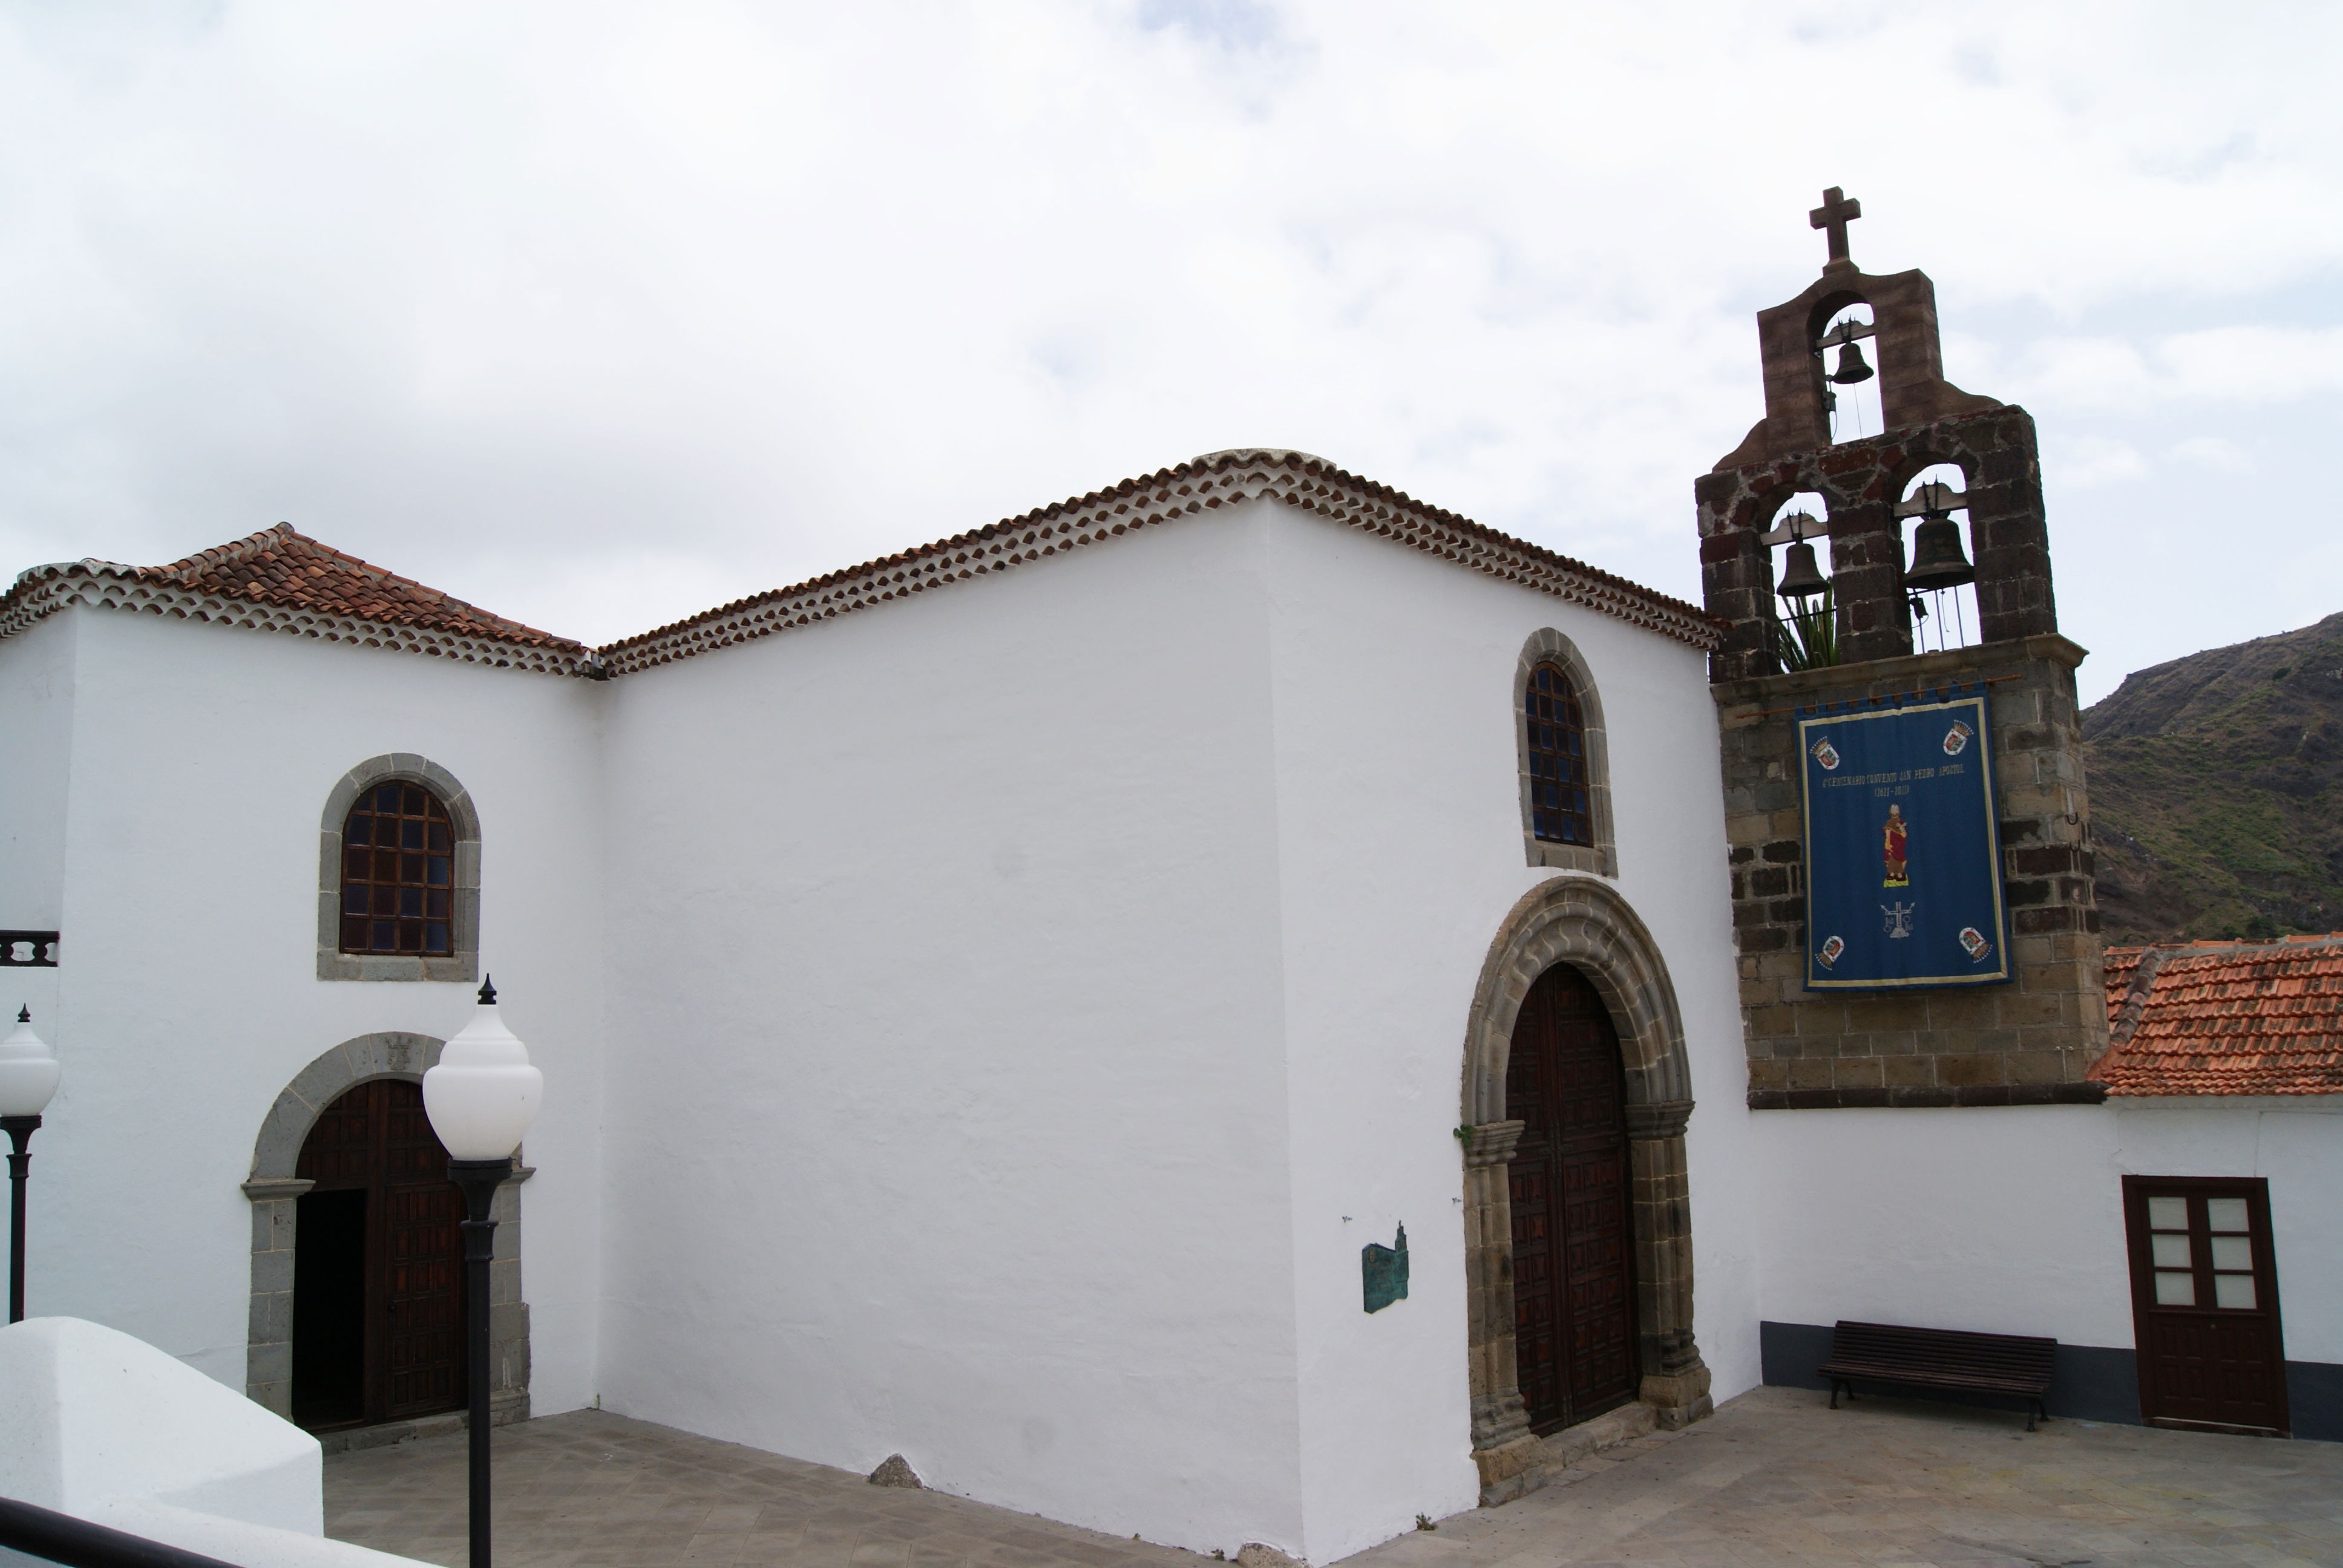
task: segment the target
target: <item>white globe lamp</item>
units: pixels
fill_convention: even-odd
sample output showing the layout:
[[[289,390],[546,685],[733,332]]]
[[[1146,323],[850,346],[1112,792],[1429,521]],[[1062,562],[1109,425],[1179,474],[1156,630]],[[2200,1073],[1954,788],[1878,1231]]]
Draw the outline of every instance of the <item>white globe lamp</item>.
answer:
[[[6,1131],[12,1146],[9,1156],[11,1219],[8,1320],[12,1324],[24,1319],[25,1216],[25,1190],[29,1171],[29,1137],[42,1123],[42,1115],[58,1087],[62,1068],[47,1046],[33,1030],[28,1009],[21,1008],[15,1030],[0,1042],[0,1130]]]
[[[472,1019],[443,1049],[438,1062],[425,1073],[422,1089],[427,1116],[450,1157],[447,1177],[463,1193],[468,1211],[461,1227],[465,1240],[469,1454],[469,1568],[490,1568],[489,1426],[490,1419],[489,1272],[493,1253],[492,1206],[497,1191],[513,1174],[513,1156],[539,1109],[544,1076],[529,1060],[525,1046],[503,1023],[492,981],[483,983]]]
[[[526,1047],[503,1023],[492,981],[483,984],[472,1019],[443,1049],[438,1063],[425,1073],[422,1087],[427,1118],[452,1159],[460,1161],[501,1161],[512,1156],[537,1114],[543,1091],[543,1073],[530,1063]]]

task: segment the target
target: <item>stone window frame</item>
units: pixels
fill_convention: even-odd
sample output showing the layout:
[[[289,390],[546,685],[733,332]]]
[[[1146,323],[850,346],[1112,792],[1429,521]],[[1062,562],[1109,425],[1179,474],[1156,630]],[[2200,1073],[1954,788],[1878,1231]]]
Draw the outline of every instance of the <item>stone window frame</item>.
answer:
[[[1685,1133],[1694,1107],[1683,1020],[1660,946],[1626,900],[1611,884],[1592,876],[1565,874],[1544,879],[1509,910],[1484,960],[1467,1020],[1461,1101],[1471,1437],[1484,1505],[1504,1503],[1542,1483],[1547,1462],[1542,1440],[1532,1433],[1519,1383],[1513,1292],[1509,1169],[1524,1126],[1505,1103],[1508,1060],[1520,1006],[1539,976],[1558,963],[1569,963],[1594,984],[1617,1030],[1624,1072],[1639,1342],[1643,1376],[1639,1395],[1663,1428],[1678,1429],[1712,1412],[1710,1376],[1694,1338],[1692,1239]]]
[[[291,1420],[292,1342],[297,1201],[316,1184],[297,1175],[300,1150],[320,1114],[341,1095],[366,1082],[388,1079],[417,1083],[438,1059],[445,1041],[433,1037],[393,1030],[357,1036],[317,1056],[282,1091],[262,1122],[243,1192],[252,1207],[250,1290],[247,1334],[246,1397],[279,1416]],[[528,1418],[530,1372],[529,1312],[522,1294],[519,1187],[535,1173],[517,1151],[514,1174],[497,1189],[490,1214],[497,1222],[490,1269],[490,1378],[492,1425]]]
[[[1585,660],[1570,638],[1556,629],[1543,627],[1527,638],[1519,656],[1513,689],[1512,720],[1517,756],[1518,801],[1527,863],[1532,867],[1585,872],[1615,879],[1619,874],[1612,811],[1606,731],[1599,691]],[[1525,706],[1529,686],[1538,665],[1550,663],[1560,667],[1570,681],[1581,709],[1591,819],[1594,841],[1592,845],[1560,844],[1541,839],[1535,836]]]
[[[480,827],[477,809],[466,787],[446,769],[418,754],[395,753],[372,758],[347,771],[330,791],[321,820],[317,974],[320,980],[474,982],[479,979]],[[447,809],[455,831],[450,955],[443,957],[344,953],[340,947],[343,832],[349,813],[366,789],[391,781],[416,783],[430,789]]]

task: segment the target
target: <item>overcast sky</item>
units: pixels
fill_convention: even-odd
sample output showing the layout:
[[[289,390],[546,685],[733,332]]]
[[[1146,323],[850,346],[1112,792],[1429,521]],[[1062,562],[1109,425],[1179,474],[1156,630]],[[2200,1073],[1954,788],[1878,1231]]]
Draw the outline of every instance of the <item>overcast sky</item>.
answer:
[[[1830,184],[1863,201],[1852,250],[1869,271],[1922,266],[1936,279],[1952,381],[2030,409],[2040,427],[2063,630],[2088,648],[2087,699],[2143,666],[2343,609],[2335,440],[2343,413],[2343,8],[2330,5],[1392,4],[1381,0],[813,5],[0,4],[0,565],[82,557],[161,562],[280,521],[498,612],[595,642],[1232,445],[1296,447],[1486,523],[1686,598],[1699,597],[1690,487],[1762,414],[1753,312],[1803,289],[1825,255],[1805,216]]]

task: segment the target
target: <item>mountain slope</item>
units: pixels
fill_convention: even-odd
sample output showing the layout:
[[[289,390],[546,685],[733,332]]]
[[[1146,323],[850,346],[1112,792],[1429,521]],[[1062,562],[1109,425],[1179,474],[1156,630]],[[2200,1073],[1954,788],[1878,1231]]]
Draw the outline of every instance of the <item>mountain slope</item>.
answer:
[[[2135,673],[2082,716],[2103,927],[2109,944],[2343,929],[2343,613],[2305,628],[2195,655]]]

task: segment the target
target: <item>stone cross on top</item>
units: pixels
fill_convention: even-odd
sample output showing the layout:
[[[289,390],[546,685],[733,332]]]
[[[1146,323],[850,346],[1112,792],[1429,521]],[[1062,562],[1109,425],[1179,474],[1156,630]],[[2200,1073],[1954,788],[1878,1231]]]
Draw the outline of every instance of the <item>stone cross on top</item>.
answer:
[[[1824,193],[1824,205],[1809,211],[1810,223],[1813,228],[1828,230],[1828,256],[1826,265],[1853,265],[1849,254],[1846,224],[1862,216],[1859,201],[1844,198],[1842,187],[1829,187]]]

